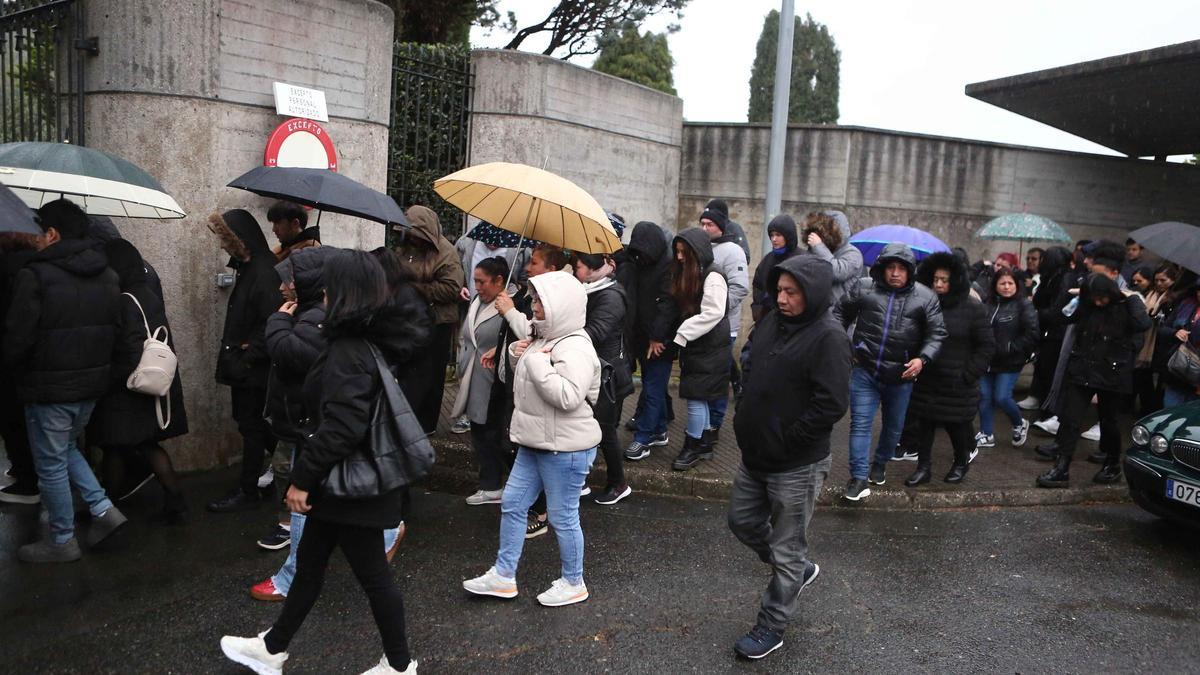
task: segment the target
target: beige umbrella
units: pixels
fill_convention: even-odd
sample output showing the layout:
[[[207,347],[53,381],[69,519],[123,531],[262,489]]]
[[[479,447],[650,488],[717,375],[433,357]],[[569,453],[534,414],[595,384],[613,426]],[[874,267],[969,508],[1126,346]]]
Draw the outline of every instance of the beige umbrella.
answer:
[[[502,229],[518,234],[524,239],[531,239],[581,253],[612,253],[623,247],[600,204],[588,193],[570,181],[547,171],[523,164],[493,162],[466,168],[435,181],[434,190],[445,200],[469,214]]]

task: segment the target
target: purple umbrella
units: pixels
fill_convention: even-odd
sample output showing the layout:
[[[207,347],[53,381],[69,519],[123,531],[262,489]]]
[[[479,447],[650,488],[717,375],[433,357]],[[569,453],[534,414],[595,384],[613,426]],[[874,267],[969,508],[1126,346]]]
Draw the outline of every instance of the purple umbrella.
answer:
[[[893,243],[902,243],[909,246],[918,262],[928,255],[935,252],[950,252],[950,247],[939,239],[928,233],[909,226],[894,224],[883,224],[866,229],[852,236],[849,241],[860,250],[864,259],[864,264],[868,267],[872,266],[886,245]]]

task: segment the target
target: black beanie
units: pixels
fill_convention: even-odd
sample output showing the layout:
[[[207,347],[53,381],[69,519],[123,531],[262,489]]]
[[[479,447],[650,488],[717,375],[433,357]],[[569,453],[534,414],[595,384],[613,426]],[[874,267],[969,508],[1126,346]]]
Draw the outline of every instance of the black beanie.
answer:
[[[728,220],[726,215],[717,210],[711,208],[707,208],[700,216],[699,220],[709,219],[714,222],[723,234],[725,232]]]
[[[718,211],[724,215],[728,220],[729,214],[729,209],[727,204],[724,200],[717,198],[719,199],[713,199],[709,201],[705,208],[707,210],[711,210]]]

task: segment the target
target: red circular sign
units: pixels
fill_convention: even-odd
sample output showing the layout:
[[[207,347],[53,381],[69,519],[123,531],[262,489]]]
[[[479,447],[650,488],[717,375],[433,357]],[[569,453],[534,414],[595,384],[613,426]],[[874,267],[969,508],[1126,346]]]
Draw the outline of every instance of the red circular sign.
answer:
[[[337,171],[337,157],[334,145],[327,131],[318,122],[300,118],[291,118],[283,122],[274,129],[268,139],[264,154],[264,165],[315,168],[325,168]]]

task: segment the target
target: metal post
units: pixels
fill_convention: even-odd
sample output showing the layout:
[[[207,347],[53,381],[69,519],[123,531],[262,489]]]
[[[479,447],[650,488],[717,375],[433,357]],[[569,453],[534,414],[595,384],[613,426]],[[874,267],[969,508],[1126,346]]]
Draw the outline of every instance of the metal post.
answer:
[[[772,248],[769,235],[766,230],[767,224],[781,209],[782,180],[788,119],[789,100],[791,80],[794,22],[794,0],[782,0],[778,38],[774,85],[773,108],[764,212],[762,253],[766,255]]]

